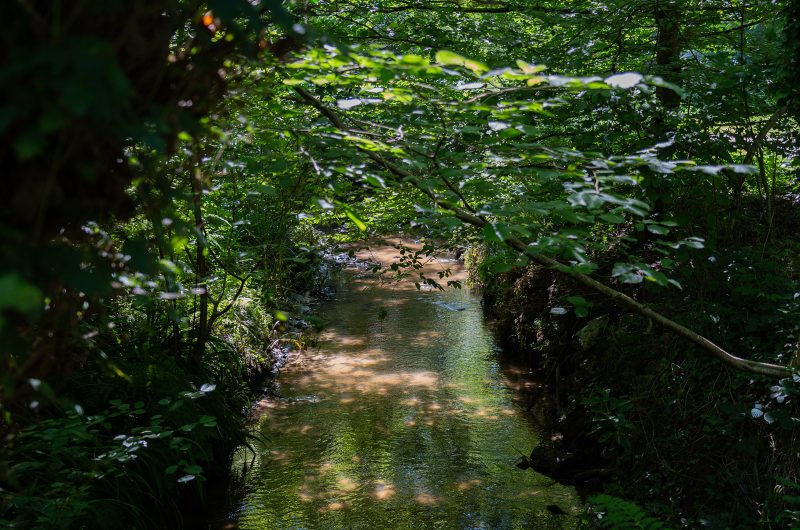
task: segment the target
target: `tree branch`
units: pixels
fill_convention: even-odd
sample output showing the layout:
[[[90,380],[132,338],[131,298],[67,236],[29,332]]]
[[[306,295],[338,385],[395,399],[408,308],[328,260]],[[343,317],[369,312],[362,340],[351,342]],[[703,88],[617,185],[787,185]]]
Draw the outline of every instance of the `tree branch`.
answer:
[[[240,285],[232,298],[231,302],[228,303],[226,307],[219,311],[215,308],[210,317],[208,323],[208,329],[210,334],[216,321],[217,320],[231,309],[241,294],[250,276],[249,275],[240,280]]]
[[[743,163],[746,165],[752,164],[756,152],[770,131],[777,123],[780,118],[788,109],[788,105],[783,105],[769,118],[756,137],[749,148]]]
[[[730,353],[710,340],[638,302],[621,292],[609,287],[586,275],[572,270],[563,264],[549,257],[534,251],[524,242],[515,237],[510,237],[503,240],[506,245],[541,265],[551,268],[571,277],[578,282],[636,313],[651,319],[673,333],[698,346],[731,367],[744,371],[779,378],[786,377],[794,373],[790,367],[744,359]],[[452,214],[463,223],[482,228],[491,223],[486,220],[439,198],[434,192],[421,184],[414,174],[386,159],[376,152],[359,149],[360,151],[403,182],[408,182],[433,200],[438,206]],[[299,86],[293,88],[312,106],[318,110],[336,127],[345,130],[344,123],[340,117],[312,94]]]

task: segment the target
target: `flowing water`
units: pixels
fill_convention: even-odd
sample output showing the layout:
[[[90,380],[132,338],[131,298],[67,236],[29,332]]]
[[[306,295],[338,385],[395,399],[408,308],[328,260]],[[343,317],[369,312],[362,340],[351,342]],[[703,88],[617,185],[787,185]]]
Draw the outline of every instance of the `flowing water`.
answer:
[[[574,526],[573,516],[552,514],[547,505],[556,505],[568,512],[576,512],[579,502],[574,491],[530,470],[522,471],[514,467],[521,451],[527,453],[537,443],[538,434],[506,383],[507,375],[499,367],[491,334],[483,322],[479,298],[468,290],[418,291],[411,282],[381,283],[366,272],[346,271],[339,275],[336,297],[319,309],[328,323],[316,346],[296,355],[278,377],[277,396],[261,401],[256,429],[262,438],[253,451],[242,451],[235,465],[251,465],[246,479],[245,494],[234,515],[239,529],[352,529],[427,528],[459,529],[566,528]],[[390,259],[393,249],[383,249],[381,259]]]

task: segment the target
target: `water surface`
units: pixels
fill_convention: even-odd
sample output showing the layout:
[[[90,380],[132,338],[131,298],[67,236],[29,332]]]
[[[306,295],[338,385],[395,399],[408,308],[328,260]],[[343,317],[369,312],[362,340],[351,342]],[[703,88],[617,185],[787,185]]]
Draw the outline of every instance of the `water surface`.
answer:
[[[551,514],[545,507],[553,504],[574,513],[579,503],[573,490],[536,473],[515,468],[520,451],[527,453],[537,443],[537,432],[514,397],[498,364],[492,337],[484,323],[478,297],[467,290],[418,291],[411,282],[380,282],[364,271],[346,271],[339,276],[336,296],[320,309],[328,324],[317,345],[295,355],[278,379],[277,396],[261,402],[256,428],[264,440],[255,446],[256,452],[242,451],[235,465],[251,464],[245,488],[246,494],[236,513],[239,529],[271,529],[492,528],[570,528],[573,518]],[[394,251],[383,248],[383,260]],[[442,264],[430,263],[428,268],[441,268]]]

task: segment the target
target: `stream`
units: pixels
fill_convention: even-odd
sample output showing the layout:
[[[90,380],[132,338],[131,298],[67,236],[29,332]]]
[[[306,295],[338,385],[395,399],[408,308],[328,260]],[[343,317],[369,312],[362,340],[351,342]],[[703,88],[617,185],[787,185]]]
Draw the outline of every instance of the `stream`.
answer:
[[[412,281],[380,281],[364,270],[347,269],[336,277],[336,295],[319,308],[326,325],[316,344],[294,354],[277,379],[276,395],[259,403],[255,428],[260,440],[251,449],[238,452],[234,470],[248,466],[242,496],[232,516],[232,527],[244,529],[335,529],[432,528],[457,529],[572,528],[575,524],[574,516],[554,514],[554,505],[573,515],[581,510],[575,491],[533,471],[515,468],[520,452],[528,454],[540,436],[509,383],[514,374],[500,367],[491,331],[485,326],[479,297],[467,289],[417,290]],[[397,250],[384,246],[362,257],[388,262]],[[455,278],[465,278],[459,264],[434,261],[425,266],[430,273],[448,266],[454,268]]]

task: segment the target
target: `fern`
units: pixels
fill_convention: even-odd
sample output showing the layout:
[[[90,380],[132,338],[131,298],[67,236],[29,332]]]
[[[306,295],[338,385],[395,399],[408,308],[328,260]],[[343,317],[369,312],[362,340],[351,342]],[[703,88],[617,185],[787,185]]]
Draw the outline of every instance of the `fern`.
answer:
[[[650,516],[635,503],[609,495],[601,494],[589,498],[589,502],[597,513],[602,515],[598,517],[597,524],[602,528],[625,529],[664,530],[668,529],[662,522]]]

